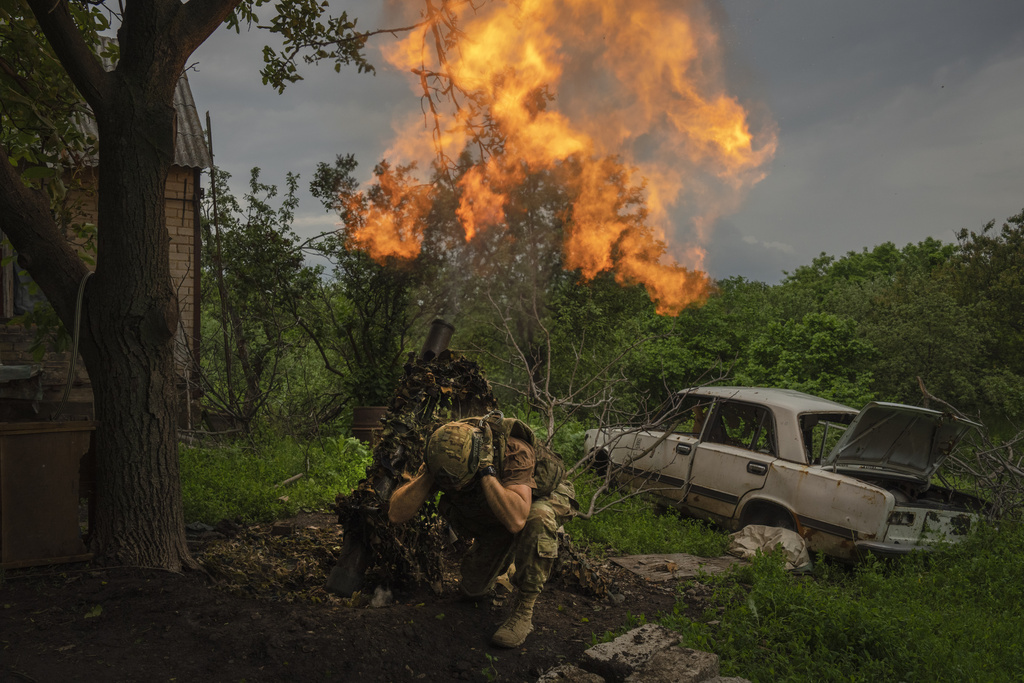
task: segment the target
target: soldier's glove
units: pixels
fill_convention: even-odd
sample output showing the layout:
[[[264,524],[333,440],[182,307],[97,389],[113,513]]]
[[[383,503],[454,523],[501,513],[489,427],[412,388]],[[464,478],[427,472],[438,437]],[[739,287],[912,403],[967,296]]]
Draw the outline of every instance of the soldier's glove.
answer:
[[[484,429],[481,435],[481,445],[479,453],[479,459],[477,469],[478,473],[487,467],[492,466],[494,461],[493,452],[493,445],[490,437],[489,430]]]
[[[495,437],[499,435],[503,427],[503,421],[504,417],[502,412],[498,410],[492,410],[480,419],[478,426],[483,435],[484,446],[481,450],[478,472],[489,466],[493,465],[493,453],[495,441]]]
[[[493,454],[493,444],[489,427],[485,424],[481,424],[481,427],[474,436],[475,439],[479,438],[480,444],[478,462],[475,475],[475,480],[478,481],[483,477],[488,475],[492,476],[496,476],[496,470],[493,464],[494,459]]]

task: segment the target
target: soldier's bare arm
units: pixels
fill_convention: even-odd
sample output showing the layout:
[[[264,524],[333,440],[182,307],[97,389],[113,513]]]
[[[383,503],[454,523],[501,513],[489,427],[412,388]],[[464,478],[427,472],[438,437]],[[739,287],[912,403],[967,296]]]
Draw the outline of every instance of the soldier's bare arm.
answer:
[[[491,509],[500,522],[512,533],[518,533],[525,525],[530,509],[532,501],[532,492],[529,486],[523,485],[512,485],[505,487],[495,476],[484,476],[479,480]]]
[[[390,521],[395,524],[403,523],[413,517],[429,496],[434,482],[434,476],[423,465],[414,478],[396,490],[392,495],[389,502],[388,515]]]

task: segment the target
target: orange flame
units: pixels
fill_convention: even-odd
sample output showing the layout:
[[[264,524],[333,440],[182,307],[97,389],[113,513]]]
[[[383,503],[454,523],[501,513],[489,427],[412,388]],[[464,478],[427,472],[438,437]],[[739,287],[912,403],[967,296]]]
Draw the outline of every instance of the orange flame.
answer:
[[[504,212],[503,208],[506,198],[504,194],[493,191],[483,169],[478,166],[470,169],[460,179],[461,198],[456,213],[464,229],[466,242],[472,240],[479,230],[491,225],[501,225],[504,221]]]
[[[755,135],[745,108],[723,89],[722,51],[709,10],[697,3],[675,3],[664,0],[498,0],[483,6],[462,5],[454,24],[434,24],[383,49],[392,66],[418,75],[417,87],[423,88],[434,74],[448,70],[463,91],[474,93],[473,103],[452,99],[458,106],[451,112],[438,112],[433,140],[425,140],[421,124],[402,128],[387,158],[428,159],[439,145],[448,154],[458,154],[472,142],[471,130],[479,130],[481,102],[503,138],[502,152],[461,177],[458,215],[468,242],[485,227],[503,225],[508,194],[524,176],[524,170],[551,169],[573,158],[581,168],[571,182],[576,195],[564,240],[564,266],[579,270],[585,280],[612,269],[620,282],[644,284],[661,313],[674,314],[707,296],[711,280],[700,271],[709,224],[739,203],[745,190],[762,179],[777,142],[771,124]],[[414,256],[423,237],[412,230],[418,220],[398,228],[382,216],[368,221],[361,238],[379,252]],[[646,187],[646,216],[626,214],[607,178],[606,159],[619,158]],[[457,50],[449,50],[442,65],[432,50],[436,30],[445,30],[456,25],[461,32]],[[672,214],[687,213],[689,226],[673,225]],[[369,236],[379,229],[385,236]]]
[[[383,261],[390,257],[409,259],[415,258],[420,252],[423,232],[423,219],[432,207],[427,189],[407,181],[403,168],[395,170],[383,165],[377,172],[379,190],[371,200],[363,193],[356,193],[348,199],[347,208],[350,215],[358,217],[358,223],[350,227],[351,241],[358,247],[366,251],[374,260]]]

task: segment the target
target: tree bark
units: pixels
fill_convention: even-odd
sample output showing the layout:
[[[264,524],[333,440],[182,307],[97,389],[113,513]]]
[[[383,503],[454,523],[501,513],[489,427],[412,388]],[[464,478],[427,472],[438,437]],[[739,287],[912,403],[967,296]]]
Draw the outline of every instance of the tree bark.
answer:
[[[173,344],[179,313],[169,269],[169,241],[164,212],[164,194],[168,167],[173,158],[173,109],[164,97],[146,94],[139,99],[139,85],[119,76],[105,116],[99,119],[100,140],[98,257],[96,275],[90,285],[87,326],[90,343],[82,349],[93,386],[103,457],[98,460],[97,482],[99,495],[95,524],[95,553],[110,563],[177,568],[191,562],[185,543],[176,442],[177,399]]]
[[[174,152],[174,90],[188,55],[222,22],[239,0],[150,0],[144,4],[128,0],[118,34],[122,54],[116,70],[104,73],[96,56],[87,48],[63,1],[28,0],[33,11],[70,78],[92,107],[98,123],[100,148],[96,271],[86,286],[80,349],[92,382],[97,420],[97,505],[92,549],[100,563],[180,569],[194,565],[185,540],[177,447],[177,376],[172,345],[180,313],[169,270],[169,238],[164,211],[165,183]],[[45,194],[22,185],[17,169],[0,162],[0,211],[2,226],[68,330],[73,329],[76,290],[87,269],[58,232]]]

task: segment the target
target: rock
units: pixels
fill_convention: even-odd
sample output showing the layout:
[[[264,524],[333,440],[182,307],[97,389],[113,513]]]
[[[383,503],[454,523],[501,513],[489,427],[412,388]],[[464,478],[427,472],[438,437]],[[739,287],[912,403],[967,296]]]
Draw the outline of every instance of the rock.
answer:
[[[717,655],[687,648],[670,647],[654,654],[641,668],[626,678],[626,683],[702,683],[718,677],[719,671],[719,664]]]
[[[553,668],[544,673],[537,681],[537,683],[605,683],[605,679],[598,675],[584,670],[574,665],[565,664]]]
[[[653,624],[645,624],[607,643],[602,643],[587,650],[583,653],[581,664],[584,669],[599,675],[611,682],[618,683],[644,667],[653,655],[679,643],[680,639],[679,635],[663,627]]]
[[[372,598],[370,602],[370,607],[379,608],[389,606],[393,601],[392,592],[379,585],[375,590]]]
[[[215,525],[214,529],[228,538],[235,538],[241,530],[241,527],[237,524],[227,519],[222,519]]]

